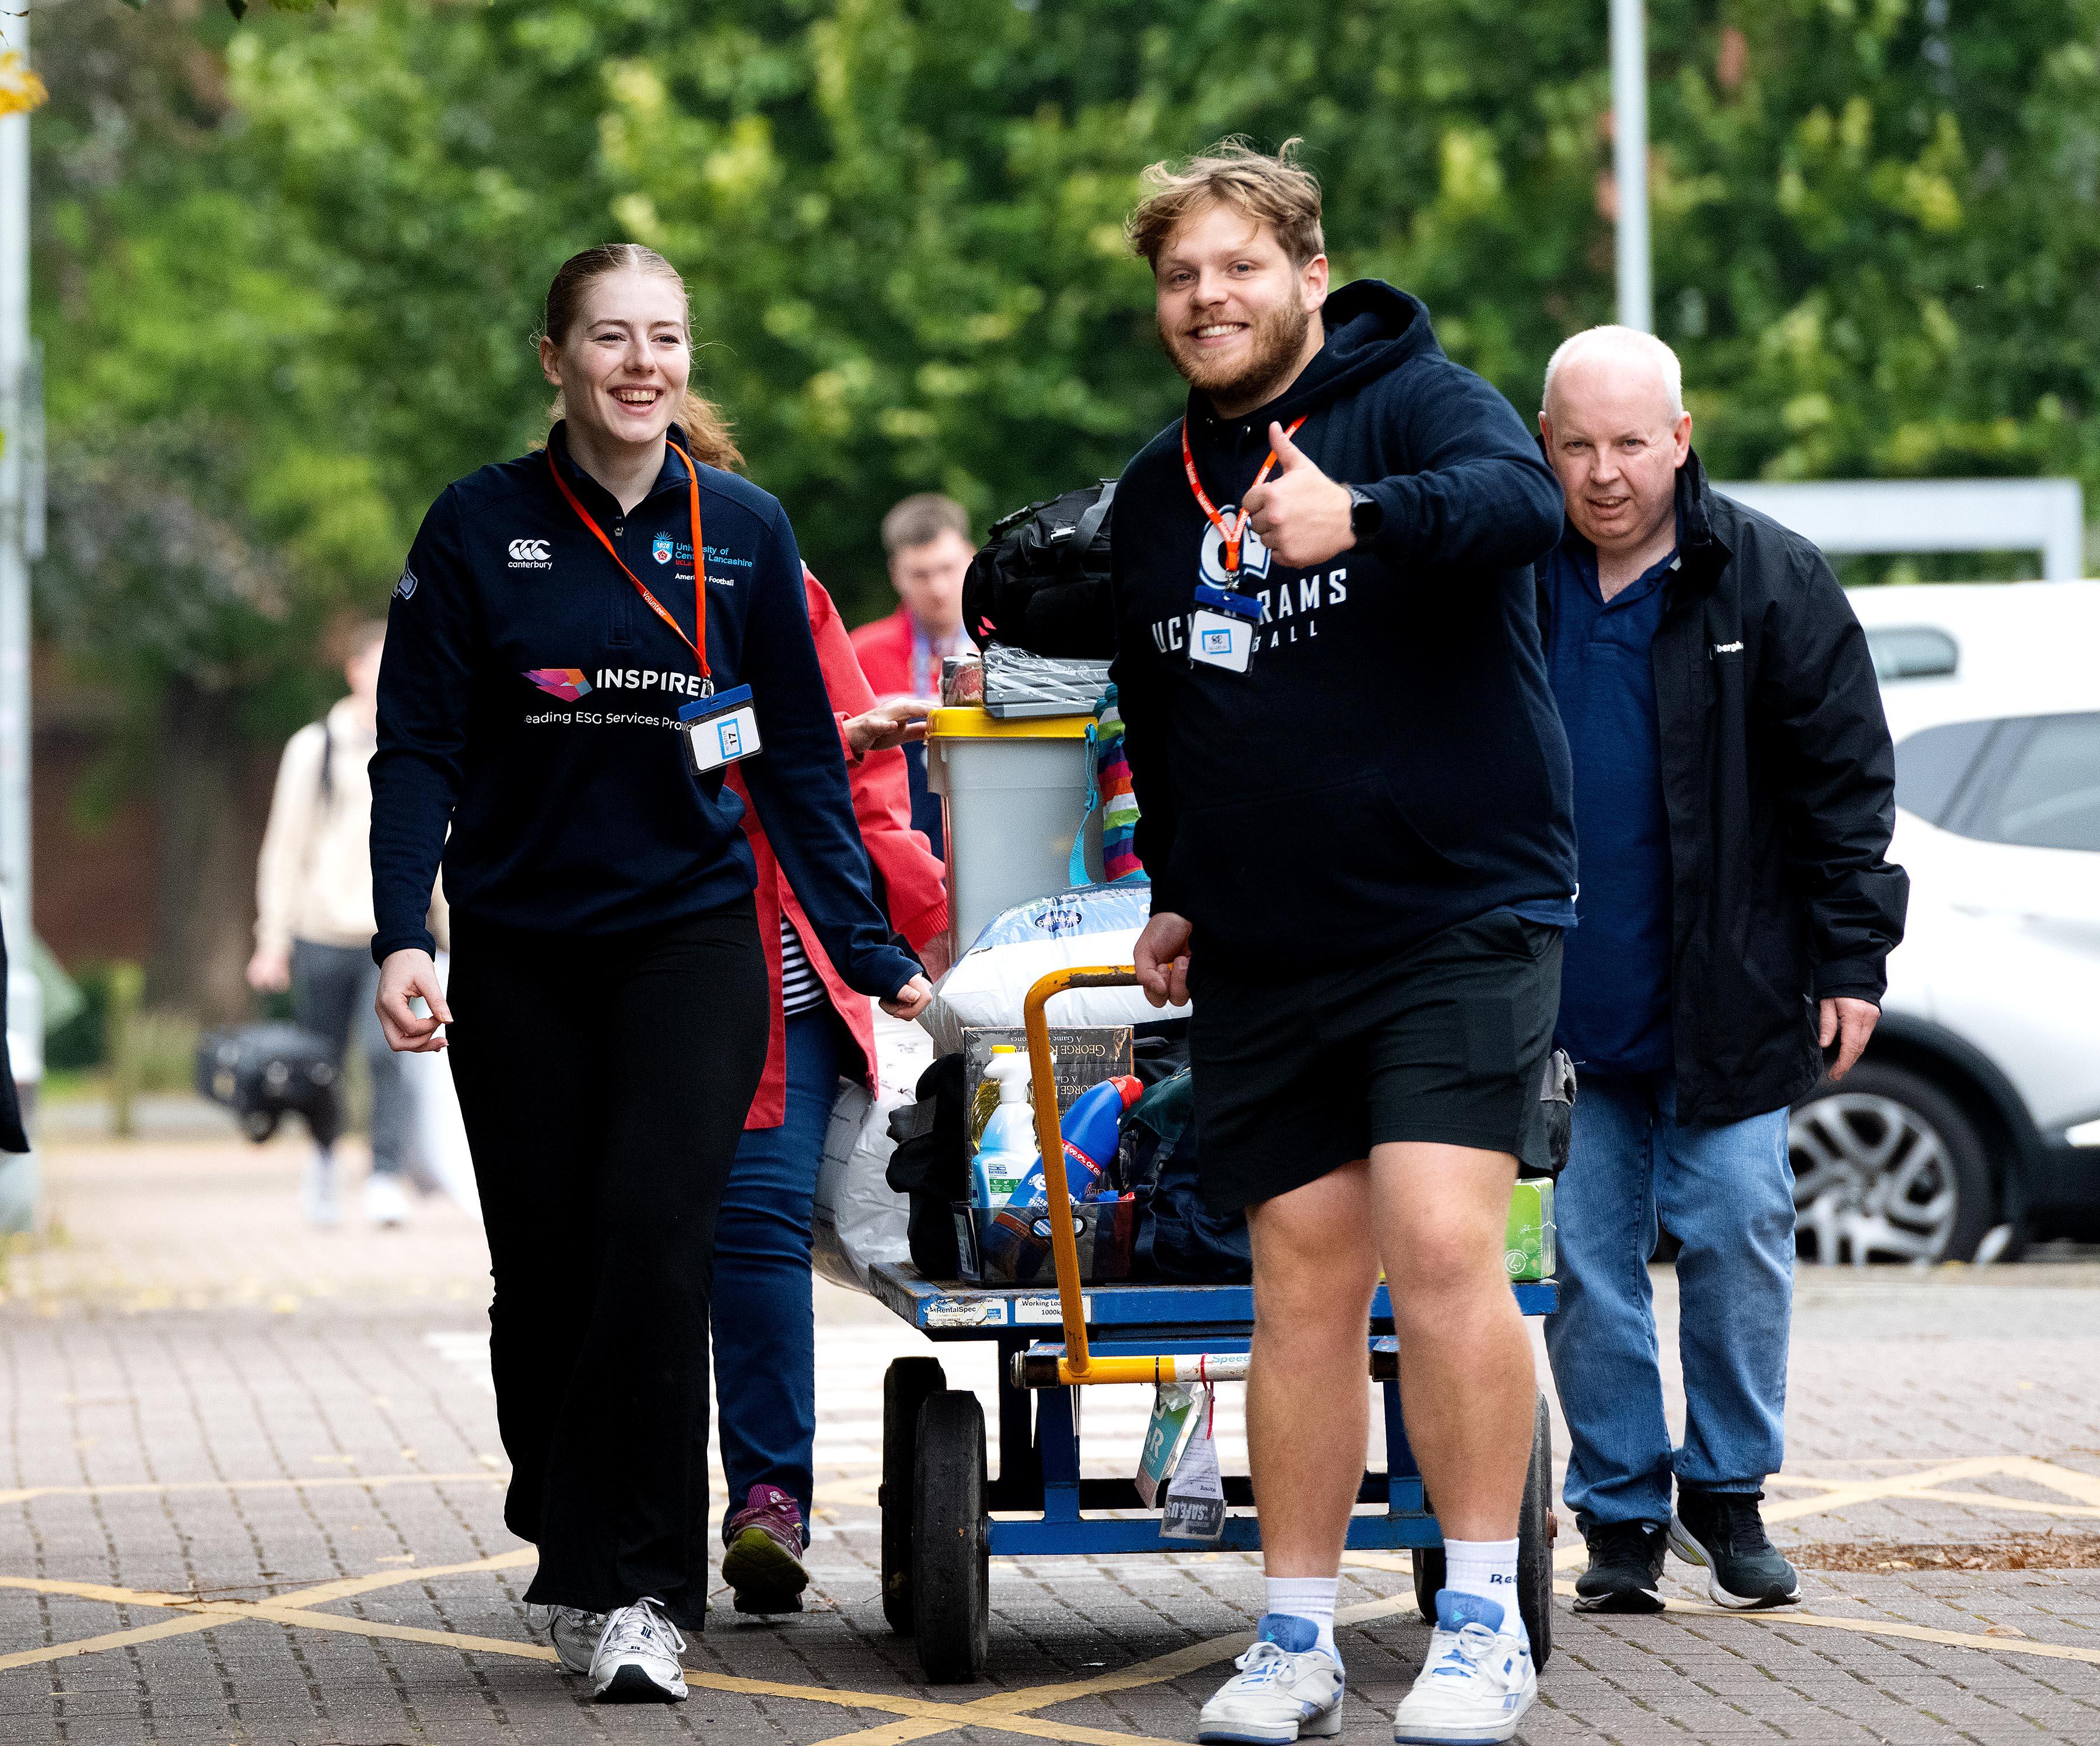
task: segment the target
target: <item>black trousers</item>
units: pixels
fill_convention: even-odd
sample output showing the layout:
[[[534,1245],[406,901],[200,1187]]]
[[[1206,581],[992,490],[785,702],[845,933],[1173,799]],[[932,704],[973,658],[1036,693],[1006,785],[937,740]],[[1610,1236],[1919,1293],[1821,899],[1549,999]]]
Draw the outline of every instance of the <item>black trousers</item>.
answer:
[[[501,1435],[514,1470],[505,1505],[505,1524],[541,1553],[527,1600],[603,1612],[652,1596],[681,1627],[702,1628],[712,1549],[708,1529],[708,1332],[716,1215],[766,1055],[770,995],[754,910],[748,901],[666,927],[609,939],[510,933],[454,915],[449,1052],[476,1173],[492,1262],[491,1354]]]

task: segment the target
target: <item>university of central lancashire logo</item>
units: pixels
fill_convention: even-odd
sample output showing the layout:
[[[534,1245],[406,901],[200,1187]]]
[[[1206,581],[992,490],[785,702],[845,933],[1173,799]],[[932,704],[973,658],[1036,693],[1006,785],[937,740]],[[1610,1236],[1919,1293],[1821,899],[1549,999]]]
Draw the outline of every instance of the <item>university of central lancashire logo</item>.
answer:
[[[572,668],[547,668],[527,671],[523,676],[542,691],[564,701],[575,702],[593,689],[582,670]]]

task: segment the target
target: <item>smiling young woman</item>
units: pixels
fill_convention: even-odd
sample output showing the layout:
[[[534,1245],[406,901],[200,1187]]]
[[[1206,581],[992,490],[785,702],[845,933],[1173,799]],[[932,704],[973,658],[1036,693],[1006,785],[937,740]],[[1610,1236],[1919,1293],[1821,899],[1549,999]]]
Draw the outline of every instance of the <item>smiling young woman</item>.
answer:
[[[739,459],[719,417],[691,391],[687,299],[675,270],[651,251],[629,244],[589,250],[564,264],[549,290],[539,352],[561,412],[543,451],[488,467],[448,488],[426,518],[395,591],[379,690],[372,836],[380,1021],[396,1050],[450,1049],[492,1254],[491,1354],[502,1435],[514,1467],[505,1522],[541,1556],[527,1599],[545,1607],[558,1654],[607,1702],[684,1699],[677,1628],[701,1626],[708,1586],[708,1329],[717,1215],[767,1053],[772,1003],[734,764],[811,931],[845,984],[910,1018],[931,998],[918,963],[892,944],[855,817],[841,740],[811,632],[801,561],[780,504],[721,465]],[[439,985],[423,919],[442,854],[454,932],[450,989]]]

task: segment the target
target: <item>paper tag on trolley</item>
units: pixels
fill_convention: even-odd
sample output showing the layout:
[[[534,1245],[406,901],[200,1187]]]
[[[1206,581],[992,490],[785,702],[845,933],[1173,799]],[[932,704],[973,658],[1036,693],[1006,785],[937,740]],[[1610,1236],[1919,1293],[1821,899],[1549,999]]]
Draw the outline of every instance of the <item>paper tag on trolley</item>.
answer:
[[[1190,1414],[1193,1427],[1167,1487],[1161,1528],[1162,1539],[1213,1544],[1223,1536],[1226,1508],[1214,1437],[1214,1390],[1199,1384],[1197,1401]]]
[[[1211,1391],[1200,1386],[1163,1383],[1155,1386],[1155,1398],[1135,1482],[1139,1494],[1147,1508],[1158,1507],[1168,1480],[1199,1422],[1198,1396],[1207,1398]]]

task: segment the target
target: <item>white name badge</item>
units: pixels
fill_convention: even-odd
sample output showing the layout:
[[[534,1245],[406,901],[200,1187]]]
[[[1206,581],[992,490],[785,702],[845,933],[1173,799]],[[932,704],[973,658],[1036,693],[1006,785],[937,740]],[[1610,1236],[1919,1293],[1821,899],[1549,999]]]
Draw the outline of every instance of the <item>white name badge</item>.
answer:
[[[1194,591],[1197,606],[1191,620],[1188,650],[1191,662],[1242,674],[1248,670],[1261,611],[1258,601],[1204,584]]]
[[[679,713],[695,772],[704,774],[758,752],[761,748],[750,686],[743,686],[697,700],[683,707]]]

